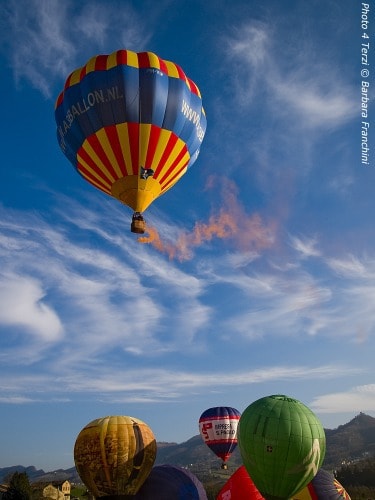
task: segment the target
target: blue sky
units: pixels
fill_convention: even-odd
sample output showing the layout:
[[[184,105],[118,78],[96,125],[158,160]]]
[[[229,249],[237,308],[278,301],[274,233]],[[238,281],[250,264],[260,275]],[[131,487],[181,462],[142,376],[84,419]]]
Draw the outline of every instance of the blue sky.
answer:
[[[366,167],[361,162],[361,2],[334,0],[291,1],[259,0],[100,1],[10,0],[1,3],[1,32],[2,158],[0,196],[0,466],[33,465],[49,470],[73,466],[73,442],[82,427],[97,417],[120,414],[138,417],[150,425],[158,441],[183,442],[198,433],[198,417],[207,407],[225,405],[242,411],[257,398],[280,392],[301,400],[317,414],[326,428],[336,428],[362,411],[375,417],[375,248],[374,213],[375,155]],[[199,159],[177,185],[151,205],[145,215],[148,224],[158,229],[161,245],[140,243],[130,229],[131,210],[85,183],[61,152],[56,139],[54,103],[69,73],[97,54],[122,49],[153,52],[180,65],[201,90],[208,124]],[[237,223],[232,231],[222,235],[220,228],[226,216]],[[369,142],[375,154],[373,129],[369,128]]]

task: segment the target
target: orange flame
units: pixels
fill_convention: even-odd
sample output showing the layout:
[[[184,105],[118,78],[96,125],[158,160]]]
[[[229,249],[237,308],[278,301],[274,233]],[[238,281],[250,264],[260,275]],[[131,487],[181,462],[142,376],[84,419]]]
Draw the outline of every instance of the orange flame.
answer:
[[[208,223],[197,222],[191,232],[185,232],[180,235],[175,243],[163,242],[158,232],[154,227],[146,226],[147,236],[137,238],[140,243],[146,243],[150,244],[159,251],[168,255],[169,259],[177,258],[178,260],[183,261],[191,259],[193,254],[192,249],[201,245],[205,242],[210,241],[214,238],[223,239],[231,238],[238,247],[242,250],[260,250],[271,246],[274,240],[274,224],[267,225],[263,224],[261,217],[257,214],[247,215],[237,200],[235,187],[233,183],[226,182],[225,199],[224,206],[217,215],[212,215],[209,219]],[[208,180],[212,185],[212,179]]]

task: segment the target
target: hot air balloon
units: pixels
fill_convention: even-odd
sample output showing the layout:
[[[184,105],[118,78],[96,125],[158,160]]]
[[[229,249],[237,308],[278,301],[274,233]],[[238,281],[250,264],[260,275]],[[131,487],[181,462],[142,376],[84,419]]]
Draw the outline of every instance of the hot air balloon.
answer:
[[[216,500],[263,500],[264,497],[260,493],[251,479],[245,467],[242,465],[235,471],[227,481],[219,493]]]
[[[177,64],[162,59],[152,52],[135,53],[129,50],[119,50],[109,55],[98,55],[90,59],[86,65],[73,71],[67,79],[63,90],[57,98],[55,109],[58,142],[63,152],[83,178],[97,188],[128,206],[134,211],[130,230],[136,233],[144,233],[145,223],[142,214],[151,203],[175,184],[196,160],[206,131],[206,118],[199,89]]]
[[[186,469],[179,467],[165,464],[165,465],[154,466],[149,475],[134,498],[136,500],[207,500],[207,496],[203,485],[193,473]]]
[[[293,496],[293,500],[350,500],[350,497],[344,488],[335,478],[332,473],[321,468],[309,484],[299,492]]]
[[[94,420],[85,426],[77,436],[74,448],[74,458],[77,471],[81,479],[91,493],[96,497],[110,497],[133,498],[149,474],[156,458],[156,442],[152,430],[141,420],[128,416],[108,416]]]
[[[203,440],[206,444],[217,456],[223,460],[221,467],[223,469],[227,469],[226,461],[227,461],[237,445],[237,427],[241,415],[239,411],[234,408],[222,406],[220,407],[215,407],[205,410],[200,417],[199,422],[199,429]]]
[[[285,395],[272,395],[258,400],[248,406],[241,416],[238,431],[238,442],[243,462],[250,476],[261,493],[267,500],[288,499],[307,485],[317,473],[324,459],[326,443],[324,430],[320,422],[311,410],[302,403]]]

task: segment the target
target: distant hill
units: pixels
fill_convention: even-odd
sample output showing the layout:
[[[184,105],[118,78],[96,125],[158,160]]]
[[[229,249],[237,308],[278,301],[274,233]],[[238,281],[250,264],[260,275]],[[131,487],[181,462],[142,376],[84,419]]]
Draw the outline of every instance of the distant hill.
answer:
[[[201,435],[196,435],[184,443],[178,444],[171,443],[168,445],[164,444],[161,448],[158,444],[156,461],[155,462],[156,465],[169,463],[168,464],[181,466],[185,467],[197,464],[208,464],[213,467],[218,466],[220,467],[221,461],[207,446],[203,441]],[[236,464],[240,465],[242,463],[238,448],[236,448],[230,459],[231,464]]]
[[[31,483],[38,482],[48,482],[64,480],[68,480],[73,483],[81,483],[81,479],[80,479],[75,467],[67,469],[59,469],[54,471],[48,472],[43,471],[45,470],[39,469],[38,470],[33,466],[26,467],[19,465],[15,466],[0,468],[0,483],[5,482],[3,481],[12,476],[16,472],[26,472]]]
[[[344,461],[348,461],[353,460],[367,456],[375,456],[375,418],[361,412],[349,422],[333,430],[325,429],[326,439],[326,454],[324,463],[324,467],[329,468],[336,468]],[[220,461],[203,442],[201,436],[197,435],[185,442],[180,444],[170,444],[164,443],[164,447],[158,448],[156,463],[158,464],[167,463],[175,465],[185,466],[202,463],[207,464],[213,467],[220,465]],[[239,466],[242,462],[238,446],[230,458],[230,464],[234,466]]]
[[[342,463],[351,461],[368,456],[375,456],[375,418],[361,412],[349,422],[333,430],[325,429],[327,446],[326,456],[323,466],[328,469],[339,467]],[[185,442],[179,444],[162,442],[157,444],[157,455],[155,464],[168,464],[189,467],[194,471],[203,470],[214,470],[219,471],[221,462],[203,442],[200,435],[196,435]],[[37,470],[34,466],[24,467],[19,465],[4,468],[0,468],[0,483],[15,472],[27,472],[30,482],[60,480],[67,480],[77,483],[81,483],[75,467],[48,472]],[[239,451],[237,446],[229,461],[229,472],[234,470],[242,463]]]
[[[5,477],[13,475],[16,472],[26,472],[30,480],[31,480],[35,477],[37,477],[44,473],[44,471],[40,469],[38,471],[34,466],[24,467],[20,465],[15,465],[17,466],[13,466],[2,468],[0,470],[0,481],[1,483]]]
[[[325,430],[326,436],[327,448],[325,460],[325,465],[335,466],[339,465],[344,461],[351,460],[368,456],[375,456],[375,418],[361,412],[361,413],[347,423],[333,430]]]

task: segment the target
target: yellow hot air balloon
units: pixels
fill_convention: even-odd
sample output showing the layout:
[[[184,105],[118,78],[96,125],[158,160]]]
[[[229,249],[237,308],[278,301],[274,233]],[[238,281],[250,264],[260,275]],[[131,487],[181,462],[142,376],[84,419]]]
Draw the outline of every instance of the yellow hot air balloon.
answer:
[[[156,456],[156,441],[152,430],[141,420],[128,416],[107,416],[92,421],[83,428],[77,436],[74,448],[74,459],[79,476],[90,492],[96,497],[115,497],[130,498],[135,495],[148,476],[153,466]]]

